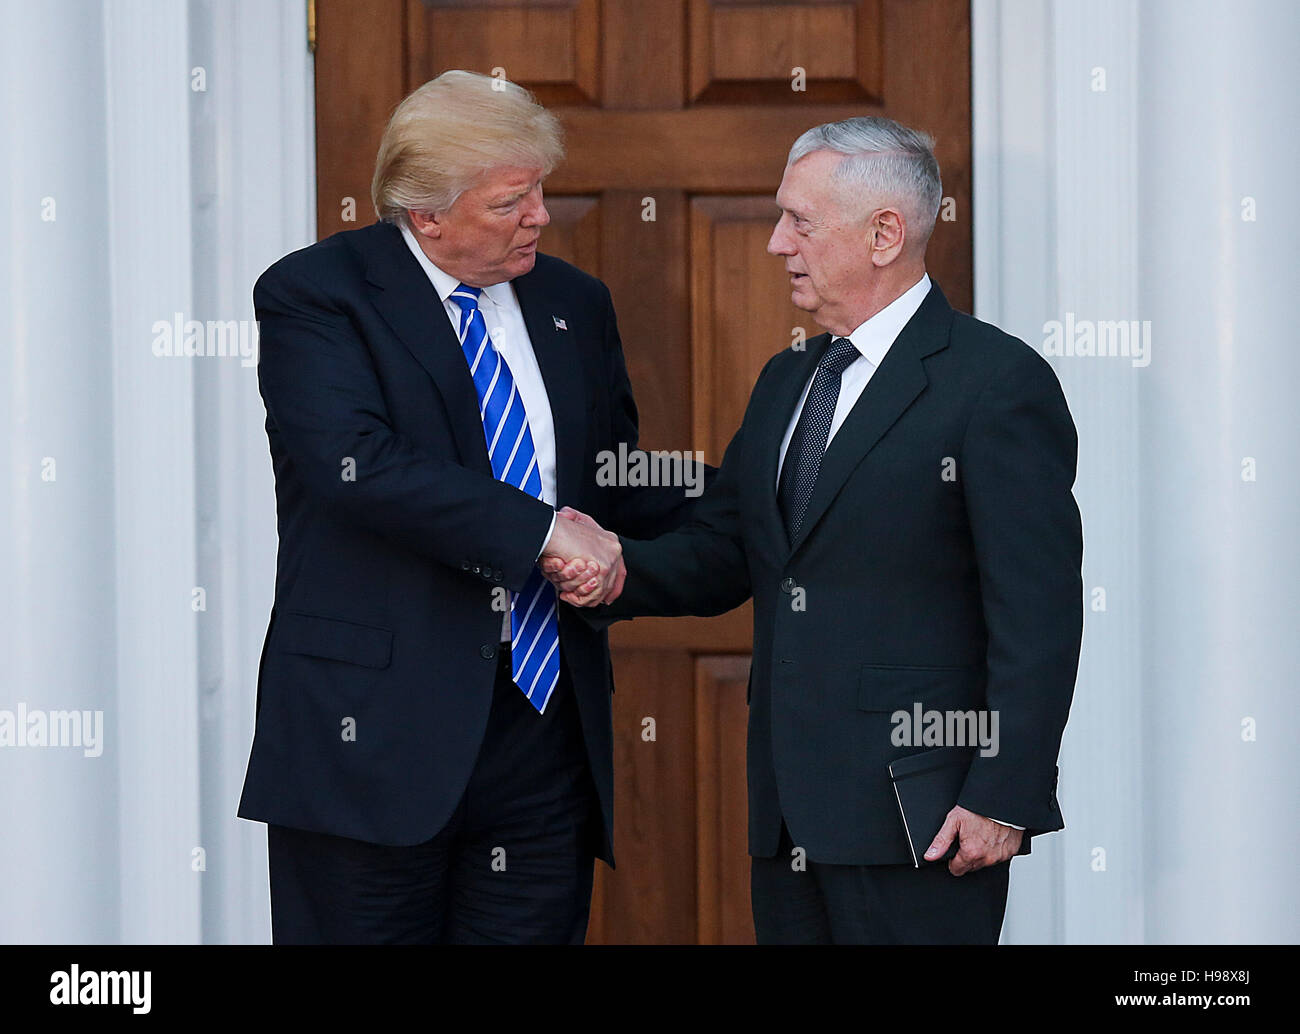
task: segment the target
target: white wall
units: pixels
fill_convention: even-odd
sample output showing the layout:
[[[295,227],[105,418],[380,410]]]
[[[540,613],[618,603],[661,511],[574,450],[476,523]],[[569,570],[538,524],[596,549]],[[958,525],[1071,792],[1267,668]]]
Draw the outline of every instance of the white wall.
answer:
[[[1063,749],[1060,797],[1068,828],[1014,866],[1005,942],[1294,942],[1300,932],[1300,893],[1294,880],[1298,788],[1295,727],[1287,717],[1299,668],[1296,528],[1300,524],[1294,391],[1300,384],[1300,364],[1288,312],[1300,261],[1300,211],[1290,179],[1300,118],[1300,77],[1289,49],[1300,35],[1300,6],[1282,0],[1096,0],[973,0],[976,314],[1042,347],[1048,320],[1150,320],[1150,362],[1077,355],[1052,358],[1079,428],[1081,447],[1076,494],[1084,517],[1086,614],[1081,672]],[[1246,196],[1256,199],[1257,221],[1242,221]],[[1241,478],[1245,457],[1257,460],[1256,481]],[[1242,720],[1254,719],[1258,738],[1243,740]],[[1105,611],[1093,609],[1093,591],[1105,589]]]
[[[252,320],[251,284],[270,261],[314,238],[311,71],[305,40],[305,4],[231,0],[63,0],[36,4],[0,3],[0,60],[5,86],[0,125],[7,204],[0,208],[0,319],[4,320],[0,402],[10,435],[5,505],[0,506],[0,625],[7,664],[0,676],[0,709],[102,710],[105,746],[97,758],[71,747],[0,748],[0,800],[7,826],[0,840],[0,941],[71,942],[259,941],[269,938],[264,827],[234,817],[252,727],[257,657],[270,605],[275,552],[274,503],[255,369],[239,357],[157,357],[154,321]],[[206,591],[206,610],[191,607],[195,586]]]

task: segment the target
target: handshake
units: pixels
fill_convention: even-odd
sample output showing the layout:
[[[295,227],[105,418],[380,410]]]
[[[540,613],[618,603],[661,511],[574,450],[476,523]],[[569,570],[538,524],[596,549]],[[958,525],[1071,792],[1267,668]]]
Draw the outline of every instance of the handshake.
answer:
[[[555,586],[561,600],[574,606],[593,606],[614,601],[621,593],[626,575],[621,545],[617,536],[605,530],[592,518],[568,507],[559,510],[554,529],[539,558],[539,566],[544,576]]]

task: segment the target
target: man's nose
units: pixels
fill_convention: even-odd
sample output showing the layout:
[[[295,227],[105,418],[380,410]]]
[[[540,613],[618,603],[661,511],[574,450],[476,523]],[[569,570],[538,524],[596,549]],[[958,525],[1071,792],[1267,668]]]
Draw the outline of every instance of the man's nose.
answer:
[[[779,223],[774,228],[767,245],[766,249],[769,254],[776,255],[786,255],[793,254],[786,237],[783,233]]]
[[[525,220],[529,225],[543,227],[549,224],[550,217],[539,192],[535,199],[528,204],[525,213]]]

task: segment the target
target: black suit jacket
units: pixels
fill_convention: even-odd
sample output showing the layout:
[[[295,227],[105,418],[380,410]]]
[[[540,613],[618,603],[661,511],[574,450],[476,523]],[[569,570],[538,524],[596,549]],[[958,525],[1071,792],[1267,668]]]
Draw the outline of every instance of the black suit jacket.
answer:
[[[239,816],[390,845],[414,845],[438,833],[458,803],[479,750],[489,712],[503,612],[493,607],[495,588],[522,589],[554,513],[549,505],[493,478],[469,368],[436,292],[394,225],[379,223],[331,237],[279,260],[260,277],[253,292],[260,333],[259,380],[275,477],[279,540],[274,603],[259,670],[256,726]],[[559,260],[539,253],[533,270],[513,282],[551,404],[556,440],[557,506],[570,505],[629,535],[652,536],[678,525],[692,503],[681,488],[597,487],[596,453],[637,445],[637,417],[609,292],[602,282]],[[607,636],[560,607],[561,660],[574,688],[607,831],[601,856],[612,864],[611,670]],[[350,719],[356,738],[343,735]]]
[[[1026,827],[1030,835],[1064,827],[1055,794],[1058,751],[1076,676],[1082,629],[1081,524],[1073,493],[1077,435],[1057,380],[1047,362],[1026,344],[950,307],[936,283],[892,346],[827,450],[800,533],[789,543],[776,502],[779,447],[798,400],[831,337],[811,338],[805,351],[785,350],[768,361],[753,389],[744,420],[690,525],[652,542],[624,542],[628,576],[622,597],[604,610],[604,621],[639,614],[716,614],[735,607],[752,593],[755,602],[748,741],[749,847],[754,856],[774,856],[782,817],[810,859],[827,863],[880,864],[911,862],[886,765],[924,748],[891,743],[894,711],[997,709],[1000,753],[974,760],[957,803],[977,813]]]

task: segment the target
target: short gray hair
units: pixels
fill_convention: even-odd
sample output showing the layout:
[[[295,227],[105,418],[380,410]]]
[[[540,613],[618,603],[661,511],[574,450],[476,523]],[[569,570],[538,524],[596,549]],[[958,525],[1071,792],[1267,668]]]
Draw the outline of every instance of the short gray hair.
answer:
[[[865,116],[820,125],[806,131],[796,140],[789,153],[787,167],[815,151],[831,151],[845,156],[831,175],[865,202],[898,204],[916,241],[923,244],[931,235],[942,197],[942,189],[939,166],[933,152],[934,141],[930,135],[883,117]]]

